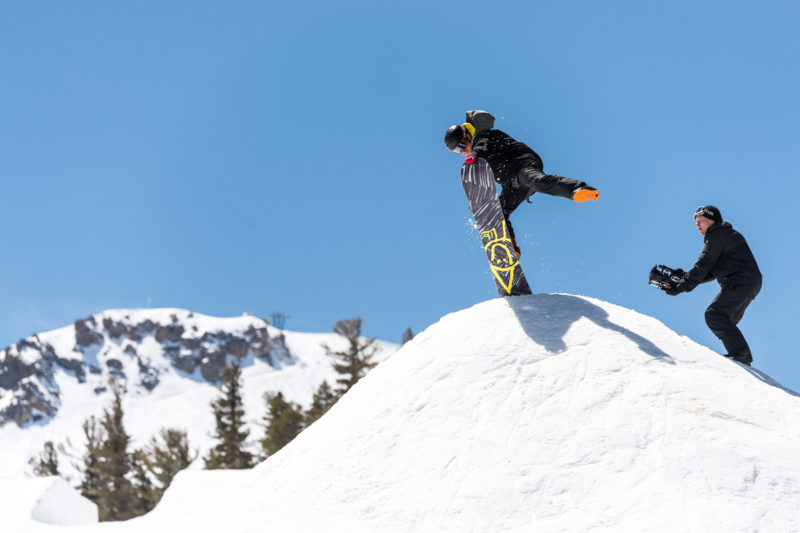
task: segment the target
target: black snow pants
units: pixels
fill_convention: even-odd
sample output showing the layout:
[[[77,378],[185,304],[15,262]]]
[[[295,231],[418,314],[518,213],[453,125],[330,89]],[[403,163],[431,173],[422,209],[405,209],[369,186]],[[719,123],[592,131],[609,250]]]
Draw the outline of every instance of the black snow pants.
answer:
[[[517,178],[520,185],[529,189],[529,195],[535,192],[571,199],[576,189],[587,186],[585,182],[576,180],[562,176],[546,174],[541,169],[530,166],[526,166],[518,173]]]
[[[512,186],[504,186],[499,199],[512,238],[514,238],[514,231],[510,221],[510,215],[521,203],[537,192],[571,199],[576,189],[587,186],[585,182],[561,176],[545,174],[537,165],[527,165],[520,170]]]
[[[705,319],[708,326],[714,334],[721,340],[727,351],[727,356],[739,362],[749,365],[753,361],[751,351],[745,339],[737,325],[741,320],[746,309],[762,288],[760,280],[756,285],[740,286],[724,288],[718,293],[705,312]]]

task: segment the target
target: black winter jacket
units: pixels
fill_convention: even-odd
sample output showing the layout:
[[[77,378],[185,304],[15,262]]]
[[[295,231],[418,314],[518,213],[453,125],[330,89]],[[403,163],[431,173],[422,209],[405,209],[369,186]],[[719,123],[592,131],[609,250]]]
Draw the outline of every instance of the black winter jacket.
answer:
[[[472,143],[472,155],[483,158],[488,162],[493,172],[495,181],[501,184],[502,190],[499,198],[504,215],[508,217],[522,202],[536,192],[540,192],[551,195],[571,199],[576,189],[587,185],[583,182],[560,176],[544,174],[542,161],[539,155],[527,145],[516,140],[504,132],[493,128],[495,119],[490,113],[480,110],[473,110],[466,113],[466,121],[475,127]]]
[[[518,187],[517,176],[520,170],[528,165],[542,171],[543,165],[540,156],[532,149],[522,142],[517,141],[507,134],[499,130],[494,129],[486,131],[477,131],[473,139],[473,155],[486,159],[493,171],[495,178],[503,187],[511,186]]]
[[[694,267],[686,274],[682,288],[687,292],[693,290],[697,285],[716,279],[722,288],[732,288],[742,286],[755,286],[761,284],[762,276],[755,259],[744,237],[727,222],[718,222],[709,227],[704,238],[704,247]]]
[[[495,180],[505,188],[519,188],[518,174],[524,167],[529,166],[541,171],[543,167],[542,160],[536,152],[524,143],[517,141],[507,134],[499,130],[493,129],[495,118],[490,113],[480,110],[466,111],[466,121],[474,126],[476,130],[472,140],[472,155],[486,159],[492,169]]]

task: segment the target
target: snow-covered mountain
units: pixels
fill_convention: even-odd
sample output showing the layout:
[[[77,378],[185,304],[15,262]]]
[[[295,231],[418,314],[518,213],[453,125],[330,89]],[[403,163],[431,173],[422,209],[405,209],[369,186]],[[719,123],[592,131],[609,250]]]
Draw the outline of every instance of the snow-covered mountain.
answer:
[[[335,381],[330,358],[321,345],[325,343],[335,350],[346,348],[346,340],[335,334],[296,333],[275,328],[263,319],[251,316],[216,318],[180,309],[141,309],[137,310],[111,310],[77,321],[72,325],[30,337],[0,352],[0,477],[17,478],[30,470],[26,460],[38,452],[46,440],[67,445],[67,451],[79,456],[84,445],[81,424],[90,415],[100,415],[111,403],[109,380],[116,377],[128,388],[124,402],[126,428],[137,447],[145,444],[163,428],[175,428],[187,431],[191,445],[204,453],[209,447],[214,426],[210,403],[218,394],[216,387],[226,361],[239,359],[242,369],[245,407],[254,441],[263,436],[262,417],[266,410],[263,398],[265,392],[283,392],[287,399],[308,406],[315,390],[323,380]],[[379,341],[376,360],[382,360],[398,346]],[[62,457],[62,466],[70,476],[76,474],[68,457]]]
[[[800,531],[800,397],[755,369],[746,368],[674,332],[655,319],[595,299],[566,295],[536,295],[492,300],[444,317],[377,366],[320,419],[284,448],[250,471],[187,470],[178,474],[159,505],[147,515],[126,522],[55,528],[30,519],[16,521],[15,532],[52,532],[144,533],[154,531],[221,532],[366,532],[691,531]]]

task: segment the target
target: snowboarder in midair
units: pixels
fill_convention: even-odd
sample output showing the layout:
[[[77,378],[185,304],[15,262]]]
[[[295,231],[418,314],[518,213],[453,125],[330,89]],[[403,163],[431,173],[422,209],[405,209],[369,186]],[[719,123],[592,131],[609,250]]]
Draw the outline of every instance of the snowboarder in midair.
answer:
[[[525,144],[514,139],[502,131],[493,128],[495,119],[489,112],[478,110],[466,111],[466,123],[451,126],[446,132],[444,140],[448,149],[456,153],[469,157],[480,157],[488,162],[493,172],[495,181],[501,184],[502,188],[499,199],[510,235],[517,255],[521,254],[509,217],[521,203],[537,192],[567,198],[579,202],[598,199],[599,191],[583,182],[561,176],[544,174],[542,160],[536,152]]]
[[[749,366],[753,360],[750,348],[737,326],[748,306],[760,291],[762,284],[762,276],[755,259],[744,237],[727,222],[723,221],[720,210],[712,205],[698,207],[693,217],[698,231],[704,238],[704,247],[694,267],[688,272],[679,277],[673,288],[666,289],[667,294],[674,295],[693,290],[697,285],[716,279],[722,288],[705,311],[705,319],[709,328],[722,342],[727,351],[726,357]]]

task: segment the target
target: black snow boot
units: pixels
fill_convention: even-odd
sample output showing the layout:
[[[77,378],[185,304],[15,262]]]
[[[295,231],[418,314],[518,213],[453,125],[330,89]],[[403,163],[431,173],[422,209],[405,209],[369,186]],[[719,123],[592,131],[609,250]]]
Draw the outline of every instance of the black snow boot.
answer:
[[[748,354],[727,354],[724,356],[735,361],[743,364],[750,367],[753,360],[752,355]]]

